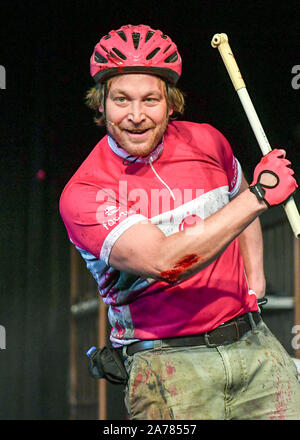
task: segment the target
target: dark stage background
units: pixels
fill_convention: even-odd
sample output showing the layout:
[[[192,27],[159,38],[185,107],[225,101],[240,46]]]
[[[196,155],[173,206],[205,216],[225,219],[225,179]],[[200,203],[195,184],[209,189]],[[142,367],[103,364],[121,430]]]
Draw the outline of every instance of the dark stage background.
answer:
[[[217,50],[210,48],[211,37],[218,32],[227,33],[250,94],[271,143],[275,147],[284,145],[299,177],[300,173],[300,124],[299,115],[300,89],[292,88],[292,67],[300,64],[300,2],[289,0],[285,2],[236,0],[158,1],[62,1],[16,1],[1,1],[0,10],[0,64],[6,69],[6,89],[0,90],[1,192],[0,229],[1,265],[0,325],[6,328],[6,349],[0,349],[0,419],[67,419],[69,415],[68,396],[69,372],[69,242],[58,213],[58,199],[64,185],[104,133],[93,125],[92,114],[83,102],[85,91],[93,84],[89,74],[89,59],[95,44],[103,34],[124,24],[148,24],[169,34],[176,42],[183,59],[183,75],[178,86],[186,93],[187,103],[185,118],[198,122],[209,122],[225,134],[249,178],[261,154]]]

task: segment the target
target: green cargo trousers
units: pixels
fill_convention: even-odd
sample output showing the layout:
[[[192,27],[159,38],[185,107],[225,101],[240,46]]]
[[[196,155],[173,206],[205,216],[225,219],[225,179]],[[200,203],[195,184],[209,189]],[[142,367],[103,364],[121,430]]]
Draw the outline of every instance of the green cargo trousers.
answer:
[[[188,347],[169,347],[161,346],[161,341],[157,341],[157,345],[154,349],[138,352],[131,356],[126,356],[126,348],[122,349],[125,360],[125,366],[130,376],[125,390],[125,404],[131,420],[227,420],[236,419],[253,420],[257,419],[282,420],[300,420],[300,385],[297,378],[297,370],[291,358],[262,320],[254,329],[246,333],[236,342],[215,347],[200,346]]]

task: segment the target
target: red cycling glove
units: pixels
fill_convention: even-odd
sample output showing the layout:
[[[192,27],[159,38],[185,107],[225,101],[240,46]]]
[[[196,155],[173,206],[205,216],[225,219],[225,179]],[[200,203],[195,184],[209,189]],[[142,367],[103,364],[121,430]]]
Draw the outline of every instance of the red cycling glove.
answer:
[[[269,207],[278,205],[283,203],[295,192],[298,187],[297,183],[293,176],[294,172],[289,166],[291,162],[284,158],[282,151],[275,149],[271,151],[271,152],[264,156],[256,167],[254,171],[253,181],[250,186],[250,191],[254,193],[259,200],[264,200]],[[267,174],[271,174],[273,176],[267,176]]]

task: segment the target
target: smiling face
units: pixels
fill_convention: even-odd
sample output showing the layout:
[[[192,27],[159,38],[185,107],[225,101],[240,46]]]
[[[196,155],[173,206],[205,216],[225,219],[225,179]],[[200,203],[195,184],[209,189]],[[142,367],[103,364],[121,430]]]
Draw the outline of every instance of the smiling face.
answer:
[[[162,138],[167,126],[169,116],[173,113],[173,109],[168,109],[165,90],[165,84],[161,79],[155,76],[146,74],[127,74],[120,75],[112,79],[106,100],[106,121],[108,131],[119,145],[128,152],[131,156],[146,156],[154,150]]]

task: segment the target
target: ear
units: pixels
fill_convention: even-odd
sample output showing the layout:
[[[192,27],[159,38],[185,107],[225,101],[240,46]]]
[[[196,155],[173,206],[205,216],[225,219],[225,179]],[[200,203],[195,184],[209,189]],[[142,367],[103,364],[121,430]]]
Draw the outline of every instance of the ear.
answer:
[[[168,112],[168,116],[170,116],[174,113],[174,109],[172,108],[170,108]]]
[[[98,109],[100,113],[104,113],[104,109],[101,105]]]

